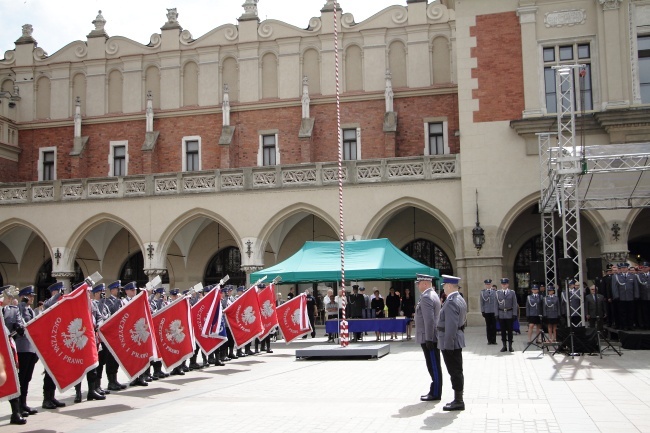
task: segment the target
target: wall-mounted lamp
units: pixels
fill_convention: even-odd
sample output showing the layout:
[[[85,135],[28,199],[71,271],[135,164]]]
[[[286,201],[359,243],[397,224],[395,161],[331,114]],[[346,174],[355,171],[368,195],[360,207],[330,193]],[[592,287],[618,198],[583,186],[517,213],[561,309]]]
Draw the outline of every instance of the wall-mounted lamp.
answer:
[[[58,248],[57,248],[54,254],[54,257],[56,260],[57,265],[59,265],[59,262],[62,257],[62,255]]]
[[[479,217],[478,198],[478,192],[476,189],[476,211],[477,215],[476,222],[476,227],[472,231],[473,242],[475,247],[477,250],[477,255],[480,255],[480,250],[485,242],[484,229],[480,225]]]

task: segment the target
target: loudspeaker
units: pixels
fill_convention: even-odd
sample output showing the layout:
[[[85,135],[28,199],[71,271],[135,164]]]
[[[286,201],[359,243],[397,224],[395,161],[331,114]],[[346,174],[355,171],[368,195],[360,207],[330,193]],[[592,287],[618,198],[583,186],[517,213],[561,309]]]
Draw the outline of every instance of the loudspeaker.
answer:
[[[577,328],[573,328],[574,334],[573,348],[576,353],[596,353],[600,352],[596,329],[592,328],[578,327]],[[567,338],[570,334],[569,328],[557,328],[557,341],[562,343],[558,347],[558,351],[566,353],[570,352],[571,348],[571,341]]]
[[[545,284],[545,277],[544,262],[540,261],[530,261],[530,281],[540,284]]]
[[[586,258],[587,274],[587,278],[590,280],[595,280],[598,278],[602,277],[602,258]]]
[[[560,280],[573,279],[575,278],[577,271],[577,267],[572,258],[559,258],[558,261],[558,276]]]

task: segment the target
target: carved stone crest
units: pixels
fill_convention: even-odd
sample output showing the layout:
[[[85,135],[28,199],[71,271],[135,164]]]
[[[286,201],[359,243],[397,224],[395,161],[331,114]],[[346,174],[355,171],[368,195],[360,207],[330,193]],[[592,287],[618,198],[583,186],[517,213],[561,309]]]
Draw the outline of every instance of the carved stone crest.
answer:
[[[586,11],[583,9],[576,9],[574,10],[566,10],[550,12],[545,14],[544,24],[548,28],[553,27],[572,26],[578,24],[584,24],[586,20]]]

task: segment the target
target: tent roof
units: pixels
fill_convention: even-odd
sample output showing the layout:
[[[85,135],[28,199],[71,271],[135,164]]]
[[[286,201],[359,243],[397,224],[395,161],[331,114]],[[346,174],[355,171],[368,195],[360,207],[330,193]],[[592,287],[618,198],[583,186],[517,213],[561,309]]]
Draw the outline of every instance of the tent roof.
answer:
[[[431,268],[411,258],[396,247],[387,239],[373,239],[371,240],[348,241],[344,242],[345,254],[345,277],[347,281],[414,280],[417,273],[429,274],[435,277],[440,277],[437,269]],[[292,256],[282,262],[270,267],[251,274],[251,281],[255,281],[267,275],[268,282],[279,275],[282,279],[281,283],[297,283],[341,281],[340,241],[318,242],[308,240],[301,249]]]

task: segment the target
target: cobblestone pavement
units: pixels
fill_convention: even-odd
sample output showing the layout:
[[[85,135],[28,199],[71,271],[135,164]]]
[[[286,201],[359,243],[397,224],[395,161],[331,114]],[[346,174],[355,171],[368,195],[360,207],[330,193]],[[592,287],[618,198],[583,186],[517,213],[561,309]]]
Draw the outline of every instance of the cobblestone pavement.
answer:
[[[523,353],[526,335],[516,336],[515,353],[499,353],[500,346],[487,346],[482,328],[467,328],[464,358],[466,411],[443,413],[442,406],[454,397],[444,365],[443,400],[435,403],[420,402],[418,397],[428,391],[428,377],[421,350],[414,341],[389,341],[391,353],[378,360],[295,360],[295,348],[324,342],[323,331],[319,329],[319,338],[304,340],[286,346],[283,342],[273,343],[274,353],[232,360],[224,367],[214,367],[154,382],[148,387],[131,388],[111,395],[104,401],[73,403],[74,390],[56,396],[68,406],[54,411],[41,410],[42,382],[42,364],[38,364],[31,383],[28,403],[40,410],[23,426],[9,426],[9,404],[3,401],[0,422],[3,431],[74,432],[143,432],[150,430],[166,432],[190,428],[195,432],[232,431],[255,432],[410,432],[424,430],[438,430],[458,432],[646,432],[650,432],[650,351],[624,351],[622,358],[610,352],[601,359],[597,356],[570,357],[560,354],[551,357],[534,348]]]

